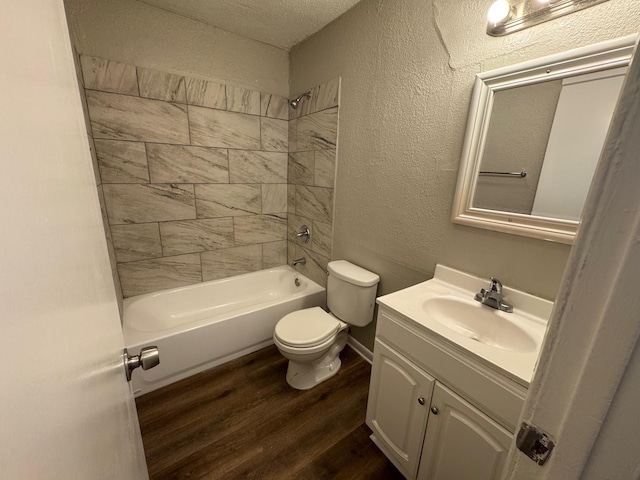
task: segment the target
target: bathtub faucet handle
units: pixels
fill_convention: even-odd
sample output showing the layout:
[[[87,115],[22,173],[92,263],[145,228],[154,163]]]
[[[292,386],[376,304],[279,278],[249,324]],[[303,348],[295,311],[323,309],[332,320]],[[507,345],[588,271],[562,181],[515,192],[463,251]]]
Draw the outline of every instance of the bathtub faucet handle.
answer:
[[[308,243],[310,240],[310,231],[307,225],[302,225],[299,231],[296,235],[296,237],[301,239],[305,242],[303,243]]]

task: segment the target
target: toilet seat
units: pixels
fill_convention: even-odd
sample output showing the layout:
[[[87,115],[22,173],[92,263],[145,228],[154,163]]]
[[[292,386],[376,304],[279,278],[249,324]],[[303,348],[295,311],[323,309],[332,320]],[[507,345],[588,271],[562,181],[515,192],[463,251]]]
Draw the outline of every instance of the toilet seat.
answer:
[[[284,316],[276,325],[274,335],[280,343],[292,347],[303,348],[317,346],[333,339],[337,333],[341,330],[343,323],[331,315],[326,312],[320,307],[314,307],[293,312]]]

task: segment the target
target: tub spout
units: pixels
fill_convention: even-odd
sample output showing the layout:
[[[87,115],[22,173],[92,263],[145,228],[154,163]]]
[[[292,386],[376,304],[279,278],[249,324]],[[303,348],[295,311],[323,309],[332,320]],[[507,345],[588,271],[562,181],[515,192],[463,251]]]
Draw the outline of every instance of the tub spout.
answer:
[[[301,265],[305,265],[306,263],[306,258],[304,257],[301,258],[293,260],[292,265],[293,266]]]

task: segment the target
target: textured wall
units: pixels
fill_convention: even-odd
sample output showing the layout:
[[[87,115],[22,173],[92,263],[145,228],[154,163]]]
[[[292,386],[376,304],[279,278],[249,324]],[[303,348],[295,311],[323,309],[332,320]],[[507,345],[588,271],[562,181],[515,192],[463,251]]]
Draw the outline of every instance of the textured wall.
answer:
[[[288,103],[286,98],[238,87],[160,72],[99,58],[82,56],[81,62],[90,122],[99,175],[99,190],[103,195],[109,226],[108,239],[112,240],[124,297],[245,273],[283,264],[287,261],[287,199]]]
[[[113,60],[172,73],[216,79],[257,90],[270,92],[283,96],[288,96],[288,52],[271,46],[182,17],[134,0],[64,0],[73,42],[79,53]]]
[[[495,38],[485,35],[488,0],[366,0],[291,51],[290,83],[293,93],[340,75],[342,84],[335,209],[333,258],[345,258],[382,275],[379,293],[384,294],[431,277],[437,262],[487,277],[494,275],[508,285],[551,299],[555,298],[569,250],[568,246],[451,224],[450,214],[475,73],[637,32],[640,24],[640,3],[636,0],[614,0],[506,37]],[[355,336],[371,348],[374,325],[353,332]]]

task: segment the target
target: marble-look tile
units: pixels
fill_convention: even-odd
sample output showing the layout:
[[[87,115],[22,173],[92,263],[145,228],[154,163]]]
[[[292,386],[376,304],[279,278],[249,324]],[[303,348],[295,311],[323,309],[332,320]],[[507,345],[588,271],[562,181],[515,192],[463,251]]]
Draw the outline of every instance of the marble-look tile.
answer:
[[[288,157],[288,181],[290,184],[314,186],[314,151],[307,151],[305,152],[300,152],[290,153]]]
[[[273,214],[271,215],[256,215],[237,217],[233,219],[234,223],[234,233],[236,245],[248,245],[282,240],[286,240],[287,232],[287,219],[285,214]]]
[[[299,233],[303,225],[306,225],[310,232],[311,242],[314,238],[313,223],[312,219],[289,213],[287,216],[287,240],[295,244],[301,245],[305,244],[304,240],[297,237],[297,233]],[[306,243],[309,247],[312,243]]]
[[[338,106],[339,99],[340,77],[338,77],[315,87],[312,91],[312,97],[310,103],[309,101],[310,107],[309,113],[313,113],[333,107]]]
[[[147,151],[151,182],[156,183],[229,183],[229,176],[227,150],[205,147],[182,146],[159,144],[147,144]]]
[[[156,142],[179,144],[189,144],[189,130],[186,106],[179,105],[161,101],[116,94],[91,91],[87,91],[87,99],[92,129],[94,138]]]
[[[196,212],[193,185],[161,184],[105,184],[103,186],[110,225],[140,223],[188,219],[196,219]]]
[[[143,224],[119,225],[111,226],[113,242],[117,262],[120,263],[162,257],[163,255],[160,239],[159,227],[157,223],[145,223]]]
[[[86,137],[88,138],[90,154],[91,156],[94,178],[97,187],[102,184],[102,177],[98,161],[95,144],[93,137],[90,134]],[[88,122],[88,115],[85,116],[85,121]]]
[[[266,243],[262,245],[263,265],[262,264],[263,269],[270,268],[287,264],[287,241],[279,241],[277,242]]]
[[[229,177],[231,183],[287,183],[287,153],[233,150],[232,150],[229,153]]]
[[[307,260],[305,265],[299,265],[294,268],[315,282],[326,288],[327,284],[327,265],[331,258],[318,254],[303,246],[295,245],[294,258],[299,258],[303,257]],[[289,243],[289,247],[291,247],[291,243]]]
[[[313,221],[313,234],[311,244],[311,250],[326,257],[331,257],[332,247],[332,226],[333,225],[317,221]]]
[[[315,157],[314,172],[314,180],[313,184],[316,186],[334,188],[335,181],[336,149],[329,149],[327,150],[316,150],[314,153]]]
[[[229,217],[225,218],[221,218],[200,220],[191,220],[171,222],[164,222],[160,223],[160,228],[164,255],[178,255],[188,253],[192,253],[231,247],[234,247],[233,228],[233,219]]]
[[[262,184],[262,214],[279,213],[287,212],[287,184]]]
[[[202,281],[202,272],[199,254],[189,254],[177,256],[118,264],[118,269],[124,296],[128,297],[156,291],[190,285]]]
[[[335,148],[337,139],[338,108],[331,108],[299,118],[297,122],[297,148],[299,151],[304,150],[315,150],[331,148]]]
[[[297,148],[297,120],[293,120],[289,120],[288,125],[288,143],[289,147],[288,152],[294,152],[298,151]]]
[[[288,110],[289,104],[287,99],[283,97],[271,94],[261,93],[261,116],[283,120],[288,120]]]
[[[234,148],[256,150],[260,148],[260,117],[238,113],[199,107],[189,106],[189,126],[191,133],[191,141],[192,145],[226,148]]]
[[[145,144],[140,142],[95,139],[94,142],[102,183],[145,183],[149,182],[149,172],[147,166],[147,160]]]
[[[137,71],[140,96],[153,99],[182,103],[186,103],[185,77],[138,67]]]
[[[262,270],[262,245],[250,245],[244,246],[205,252],[201,253],[203,281],[207,281]]]
[[[261,149],[265,151],[269,151],[288,152],[288,121],[262,117],[261,120]]]
[[[192,105],[212,108],[226,110],[227,106],[226,91],[225,85],[220,83],[187,77],[186,82],[187,102]]]
[[[197,218],[207,218],[248,215],[261,213],[261,185],[227,185],[223,184],[213,185],[195,184],[195,190],[197,213]]]
[[[261,103],[260,92],[236,86],[228,85],[226,86],[227,98],[227,111],[236,112],[254,115],[260,115],[261,109]]]
[[[332,223],[333,211],[333,189],[321,187],[308,187],[298,185],[296,188],[296,214],[326,223]]]
[[[296,186],[294,185],[289,184],[288,186],[287,184],[287,211],[291,213],[296,213],[296,205],[295,201],[296,191]]]
[[[138,87],[135,66],[104,59],[82,55],[81,62],[85,89],[138,96]]]

